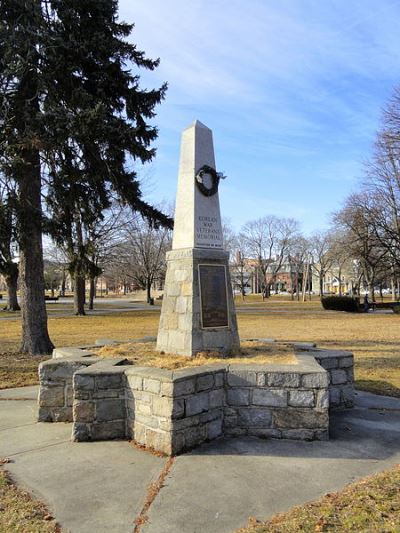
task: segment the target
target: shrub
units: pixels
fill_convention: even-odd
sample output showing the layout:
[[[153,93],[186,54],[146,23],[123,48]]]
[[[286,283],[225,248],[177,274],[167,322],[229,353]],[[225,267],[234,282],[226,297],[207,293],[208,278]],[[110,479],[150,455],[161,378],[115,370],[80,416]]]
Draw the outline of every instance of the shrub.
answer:
[[[359,300],[355,298],[347,296],[329,296],[327,297],[323,297],[321,301],[324,309],[329,310],[333,310],[351,312],[359,312],[361,311],[360,307]]]

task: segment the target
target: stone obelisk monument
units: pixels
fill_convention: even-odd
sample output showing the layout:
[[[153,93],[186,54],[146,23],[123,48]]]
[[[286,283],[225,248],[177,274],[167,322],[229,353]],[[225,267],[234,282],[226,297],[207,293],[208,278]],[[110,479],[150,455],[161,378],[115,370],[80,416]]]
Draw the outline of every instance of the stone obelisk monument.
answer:
[[[228,261],[229,255],[224,249],[218,191],[218,187],[221,175],[216,172],[213,146],[212,131],[200,122],[196,121],[184,131],[182,137],[178,185],[172,250],[167,253],[167,270],[157,344],[157,349],[162,352],[191,356],[203,351],[215,351],[226,356],[236,351],[240,348]]]

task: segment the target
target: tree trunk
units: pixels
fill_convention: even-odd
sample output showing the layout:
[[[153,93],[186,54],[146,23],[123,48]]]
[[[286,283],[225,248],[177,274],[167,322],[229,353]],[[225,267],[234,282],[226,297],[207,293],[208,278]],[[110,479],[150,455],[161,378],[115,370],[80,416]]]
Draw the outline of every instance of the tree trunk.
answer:
[[[74,276],[75,280],[74,295],[74,314],[82,316],[85,315],[85,311],[84,307],[85,301],[85,277],[77,270]]]
[[[93,310],[94,308],[95,289],[95,278],[91,277],[90,279],[89,298],[89,310]]]
[[[8,301],[7,305],[4,309],[8,311],[19,311],[20,309],[17,296],[18,269],[18,268],[15,264],[15,269],[13,268],[9,275],[5,275],[5,280],[7,285],[7,289]]]
[[[54,347],[49,337],[47,325],[47,314],[45,302],[45,292],[42,237],[41,181],[39,152],[32,150],[24,151],[23,158],[26,163],[24,176],[20,176],[19,185],[20,213],[20,269],[21,304],[22,312],[22,340],[21,351],[35,355],[50,354]]]
[[[323,296],[323,289],[324,277],[322,273],[321,273],[319,277],[319,286],[320,296],[320,300],[322,300]]]
[[[152,281],[148,280],[146,282],[147,303],[150,304],[151,302],[151,282]]]
[[[62,281],[61,285],[60,296],[64,297],[65,296],[66,284],[66,275],[65,268],[63,268],[62,273]]]

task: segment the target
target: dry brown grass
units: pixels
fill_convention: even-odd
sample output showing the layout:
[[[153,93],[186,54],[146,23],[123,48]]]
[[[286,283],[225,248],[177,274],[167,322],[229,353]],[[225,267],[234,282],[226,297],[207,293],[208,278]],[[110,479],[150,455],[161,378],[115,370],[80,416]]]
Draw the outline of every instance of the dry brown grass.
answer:
[[[61,531],[44,505],[31,497],[28,493],[16,487],[4,470],[0,469],[0,532],[9,533],[13,532],[30,533],[56,533]]]
[[[288,512],[276,516],[269,521],[261,524],[251,518],[249,527],[242,529],[236,533],[295,533],[299,532],[310,533],[321,532],[344,533],[350,532],[391,533],[398,533],[400,529],[399,525],[400,507],[400,465],[392,469],[350,485],[340,492],[326,495],[318,501],[296,507]]]
[[[170,355],[171,354],[160,354],[156,349],[155,343],[128,343],[111,346],[106,346],[96,351],[100,357],[123,357],[140,366],[148,366],[166,369],[174,369],[199,366],[214,363],[234,364],[239,363],[272,364],[296,364],[297,362],[294,352],[293,346],[282,344],[273,345],[252,341],[246,341],[242,343],[240,352],[236,357],[222,358],[218,353],[212,352],[201,352],[194,358]]]
[[[238,313],[238,321],[241,338],[252,338],[271,337],[281,341],[311,341],[328,348],[345,349],[354,352],[356,364],[356,387],[384,394],[400,397],[400,316],[392,313],[384,314],[375,313],[361,314],[322,311],[318,302],[303,303],[271,300],[265,304],[266,313]],[[159,317],[157,313],[144,311],[96,316],[61,318],[50,318],[49,327],[51,338],[56,346],[91,344],[96,338],[108,337],[120,340],[127,340],[148,335],[156,335]],[[0,359],[6,387],[36,383],[35,372],[23,376],[18,363],[14,366],[10,359],[1,354],[16,354],[18,350],[20,331],[20,321],[0,321]],[[268,313],[268,307],[273,304],[280,312]],[[38,366],[35,359],[32,367]]]

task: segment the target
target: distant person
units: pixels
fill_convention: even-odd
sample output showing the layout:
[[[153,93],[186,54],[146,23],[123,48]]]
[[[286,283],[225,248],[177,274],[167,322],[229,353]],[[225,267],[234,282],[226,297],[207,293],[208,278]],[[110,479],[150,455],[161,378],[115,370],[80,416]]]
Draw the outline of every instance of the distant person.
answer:
[[[367,312],[369,311],[370,303],[369,305],[368,293],[366,293],[364,299],[364,311]]]

